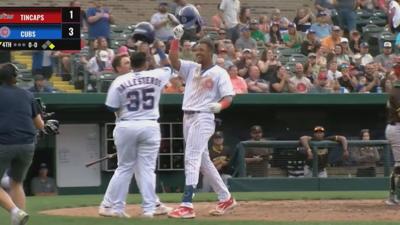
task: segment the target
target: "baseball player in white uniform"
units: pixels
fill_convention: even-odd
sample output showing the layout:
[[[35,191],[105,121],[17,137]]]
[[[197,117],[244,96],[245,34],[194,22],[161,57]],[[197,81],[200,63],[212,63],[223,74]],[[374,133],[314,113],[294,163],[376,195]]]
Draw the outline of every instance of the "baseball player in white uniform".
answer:
[[[213,189],[218,195],[219,202],[215,209],[211,210],[209,214],[217,216],[222,215],[229,210],[233,209],[237,204],[235,200],[231,195],[210,158],[208,148],[208,142],[215,130],[214,113],[218,113],[223,109],[229,107],[235,94],[228,73],[222,68],[212,63],[213,45],[213,41],[204,39],[199,42],[196,53],[197,63],[183,60],[179,60],[179,40],[183,33],[182,24],[174,28],[175,39],[171,43],[169,57],[172,67],[179,71],[179,75],[184,79],[186,83],[182,108],[184,112],[183,125],[183,132],[186,145],[185,150],[185,185],[183,197],[181,205],[168,214],[170,218],[194,218],[195,214],[192,202],[193,193],[198,183],[199,177],[199,172],[208,177]]]
[[[108,92],[106,102],[107,107],[116,114],[116,126],[113,132],[114,139],[117,150],[118,166],[110,182],[102,202],[99,208],[99,215],[105,216],[130,218],[130,217],[125,211],[125,201],[128,194],[130,182],[134,174],[140,192],[142,196],[143,217],[150,217],[167,213],[172,209],[161,204],[155,192],[156,184],[155,167],[161,139],[159,123],[157,121],[159,117],[159,101],[162,90],[172,76],[172,70],[169,66],[153,70],[146,71],[148,64],[144,53],[137,52],[132,54],[131,58],[132,72],[117,77],[113,82]]]

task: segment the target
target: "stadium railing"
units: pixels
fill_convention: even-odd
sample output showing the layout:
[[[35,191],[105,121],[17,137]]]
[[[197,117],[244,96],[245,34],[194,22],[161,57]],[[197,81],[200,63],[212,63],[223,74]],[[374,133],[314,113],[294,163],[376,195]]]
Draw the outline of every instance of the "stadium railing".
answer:
[[[246,177],[246,165],[245,158],[246,148],[274,148],[274,150],[294,148],[294,149],[301,146],[300,142],[297,140],[294,141],[284,140],[279,141],[275,140],[270,140],[266,141],[243,141],[239,143],[236,147],[237,154],[236,155],[236,159],[233,160],[234,166],[233,164],[234,169],[233,176],[236,177]],[[383,158],[384,175],[385,177],[389,176],[391,164],[390,159],[391,149],[389,144],[387,140],[372,140],[368,141],[358,140],[348,140],[348,148],[357,147],[374,146],[383,147],[383,153],[381,157]],[[316,155],[318,148],[328,148],[330,149],[340,147],[341,150],[341,146],[339,143],[331,141],[312,141],[310,144],[314,155]],[[313,157],[313,177],[317,177],[318,173],[318,157]]]

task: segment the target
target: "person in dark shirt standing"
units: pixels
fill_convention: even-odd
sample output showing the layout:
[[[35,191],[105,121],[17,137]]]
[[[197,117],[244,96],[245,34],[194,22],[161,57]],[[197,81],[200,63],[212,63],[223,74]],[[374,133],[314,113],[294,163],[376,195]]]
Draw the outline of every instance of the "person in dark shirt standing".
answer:
[[[0,174],[4,174],[5,170],[9,169],[8,174],[11,178],[10,183],[10,195],[0,187],[0,205],[10,213],[13,225],[24,225],[27,221],[29,216],[25,211],[25,195],[23,187],[23,182],[32,160],[34,154],[35,144],[36,129],[44,129],[44,123],[41,117],[36,101],[31,93],[16,86],[16,79],[18,71],[14,64],[7,63],[0,66],[0,159]]]
[[[389,198],[384,202],[388,205],[396,205],[400,204],[400,202],[396,194],[399,187],[400,169],[400,81],[396,81],[393,86],[393,89],[391,90],[389,99],[387,104],[388,118],[388,124],[385,133],[388,140],[391,146],[393,157],[395,162],[393,170],[390,177],[390,183]]]
[[[310,146],[309,141],[319,141],[328,140],[335,141],[341,143],[343,150],[343,158],[346,159],[350,156],[349,155],[347,140],[344,136],[337,135],[331,136],[325,136],[325,131],[324,127],[320,126],[316,126],[314,129],[314,137],[308,136],[303,136],[300,138],[300,142],[303,147],[306,148],[307,158],[304,176],[307,177],[312,177],[312,161],[314,154]],[[328,149],[324,148],[319,148],[316,152],[318,159],[318,177],[322,178],[326,178],[328,175],[326,169],[328,162]]]
[[[221,131],[216,131],[212,137],[212,144],[209,150],[210,159],[211,159],[214,165],[220,174],[225,184],[227,185],[227,183],[228,179],[232,177],[231,175],[233,171],[233,167],[229,164],[231,157],[232,153],[230,148],[228,146],[224,145],[224,139],[223,132]],[[203,184],[202,189],[203,192],[207,192],[211,191],[211,186],[210,182],[205,175],[204,177],[203,175],[203,181],[202,179]]]

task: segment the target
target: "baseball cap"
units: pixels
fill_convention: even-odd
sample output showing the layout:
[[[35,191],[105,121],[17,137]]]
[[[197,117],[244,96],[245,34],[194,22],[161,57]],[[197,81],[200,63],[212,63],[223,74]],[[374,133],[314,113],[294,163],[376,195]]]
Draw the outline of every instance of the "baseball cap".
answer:
[[[318,17],[328,16],[327,15],[325,12],[322,11],[318,13],[317,16]]]
[[[339,65],[339,70],[342,71],[342,70],[350,67],[349,64],[345,63],[341,63],[343,64]]]
[[[384,47],[387,48],[391,48],[392,47],[392,43],[390,42],[384,42]]]
[[[324,127],[320,126],[316,126],[314,129],[314,132],[325,132],[325,131]]]
[[[223,138],[223,132],[221,131],[216,131],[213,136],[213,138]]]
[[[249,27],[247,26],[243,26],[240,30],[241,32],[245,32],[249,31]]]
[[[47,169],[48,168],[46,163],[41,163],[39,167],[41,169]]]
[[[306,32],[306,34],[315,34],[316,32],[316,31],[312,29],[308,29]]]
[[[360,47],[363,48],[368,48],[369,46],[370,45],[366,42],[364,42],[360,44]]]
[[[38,74],[34,76],[34,81],[40,81],[45,80],[43,75],[39,74]]]
[[[262,127],[259,125],[255,125],[251,127],[250,130],[252,133],[255,132],[262,132]]]
[[[317,80],[327,80],[328,76],[327,78],[327,73],[324,71],[323,71],[319,73],[317,78],[319,79]]]
[[[163,5],[164,6],[168,6],[168,2],[160,2],[159,5],[162,6]]]
[[[341,31],[341,28],[338,26],[333,26],[332,29],[332,31]]]
[[[105,62],[108,61],[109,57],[108,52],[104,50],[101,50],[99,53],[99,57],[101,61]]]
[[[291,23],[288,24],[288,27],[291,27],[296,28],[296,24],[291,22]]]
[[[317,56],[316,53],[311,52],[311,53],[308,54],[308,57],[316,57]]]
[[[341,39],[341,43],[348,43],[349,42],[347,38],[343,37]]]
[[[252,19],[251,22],[251,24],[259,24],[258,20],[256,19]]]
[[[242,50],[242,53],[246,53],[247,52],[251,53],[253,51],[251,49],[247,48],[246,48]]]

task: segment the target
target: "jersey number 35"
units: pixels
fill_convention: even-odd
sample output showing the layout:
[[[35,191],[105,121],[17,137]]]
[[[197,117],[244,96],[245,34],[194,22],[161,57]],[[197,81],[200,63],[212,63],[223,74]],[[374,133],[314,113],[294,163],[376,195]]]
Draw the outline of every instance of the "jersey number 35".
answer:
[[[140,109],[140,108],[142,104],[142,109],[147,110],[153,109],[154,107],[154,95],[153,97],[154,92],[154,88],[147,88],[149,89],[135,90],[131,91],[127,93],[127,97],[130,102],[127,106],[128,111],[136,111]]]

